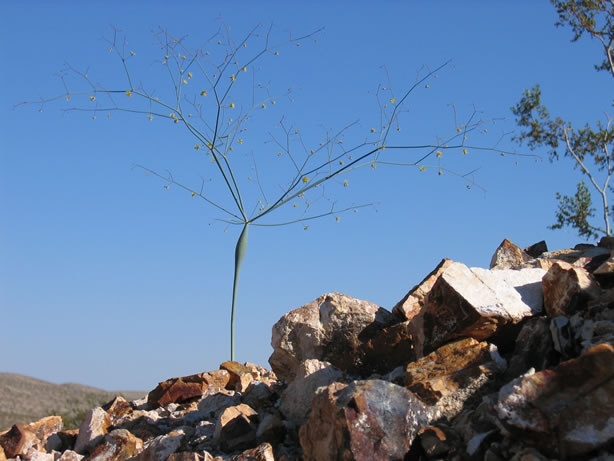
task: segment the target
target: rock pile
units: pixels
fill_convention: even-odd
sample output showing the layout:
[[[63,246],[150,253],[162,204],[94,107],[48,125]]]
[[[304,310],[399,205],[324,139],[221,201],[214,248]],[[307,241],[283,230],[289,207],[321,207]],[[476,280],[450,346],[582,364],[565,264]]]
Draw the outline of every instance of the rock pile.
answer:
[[[250,363],[224,362],[218,370],[163,381],[142,400],[129,402],[120,397],[89,412],[79,429],[63,431],[61,417],[52,416],[27,425],[16,425],[0,435],[0,460],[17,459],[32,461],[136,461],[287,460],[442,460],[535,461],[556,459],[614,461],[614,263],[613,242],[606,238],[598,246],[580,245],[574,249],[548,252],[544,241],[523,250],[505,239],[493,256],[490,269],[469,268],[461,263],[444,260],[390,310],[338,293],[330,293],[284,315],[273,327],[271,371]]]

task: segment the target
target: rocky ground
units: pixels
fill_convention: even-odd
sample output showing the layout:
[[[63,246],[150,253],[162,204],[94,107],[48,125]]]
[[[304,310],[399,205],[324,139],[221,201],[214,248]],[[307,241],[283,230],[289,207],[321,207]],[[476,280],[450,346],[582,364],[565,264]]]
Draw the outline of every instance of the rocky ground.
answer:
[[[493,256],[490,269],[470,268],[459,262],[444,260],[391,310],[338,293],[330,293],[286,314],[273,326],[271,370],[249,363],[224,362],[218,370],[163,381],[142,400],[128,401],[119,396],[101,407],[92,407],[78,429],[65,430],[60,416],[53,416],[0,433],[0,461],[19,458],[30,461],[118,461],[136,458],[140,461],[283,460],[477,460],[500,461],[581,460],[614,461],[614,255],[614,239],[604,237],[599,246],[580,245],[573,249],[548,252],[544,241],[523,250],[505,239]]]

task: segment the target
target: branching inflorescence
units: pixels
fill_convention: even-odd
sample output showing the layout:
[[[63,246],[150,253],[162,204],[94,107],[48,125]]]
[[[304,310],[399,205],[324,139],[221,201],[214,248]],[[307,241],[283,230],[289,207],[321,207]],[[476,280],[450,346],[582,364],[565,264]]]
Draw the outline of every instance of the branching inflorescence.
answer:
[[[199,49],[189,49],[184,38],[175,38],[162,28],[154,34],[160,46],[159,66],[163,68],[171,84],[167,95],[160,97],[137,81],[130,71],[130,61],[136,57],[135,51],[129,49],[123,33],[114,29],[108,49],[120,59],[124,81],[111,88],[95,82],[87,73],[67,64],[59,76],[66,92],[54,97],[25,103],[43,105],[64,99],[71,105],[67,110],[87,112],[94,118],[120,111],[154,120],[160,119],[182,126],[194,139],[194,149],[208,158],[221,182],[222,201],[205,188],[205,181],[195,188],[177,180],[170,172],[162,173],[142,165],[136,167],[164,181],[165,187],[176,186],[193,197],[201,199],[221,213],[219,220],[229,225],[243,226],[235,248],[235,265],[231,311],[231,360],[234,360],[234,320],[240,270],[247,247],[249,226],[277,226],[305,222],[328,216],[335,216],[371,205],[370,203],[341,207],[325,193],[324,185],[331,182],[348,187],[347,174],[362,167],[376,168],[378,164],[413,167],[421,170],[436,169],[439,175],[448,172],[460,177],[468,187],[478,186],[472,178],[475,170],[462,174],[443,166],[443,152],[450,151],[466,154],[471,150],[484,150],[504,154],[520,155],[497,148],[497,144],[489,147],[468,145],[468,136],[483,129],[491,120],[481,120],[475,108],[464,123],[456,123],[451,132],[434,143],[412,144],[397,141],[402,135],[399,117],[412,92],[430,86],[428,82],[450,63],[446,62],[434,69],[421,71],[413,84],[398,97],[394,97],[389,85],[377,87],[376,97],[379,107],[379,125],[365,130],[356,120],[333,132],[327,132],[316,142],[309,142],[284,116],[275,123],[275,129],[268,132],[269,139],[255,156],[238,155],[245,147],[249,122],[283,98],[291,98],[291,89],[275,96],[267,86],[257,82],[258,62],[266,56],[278,56],[282,48],[314,41],[320,30],[298,37],[290,37],[278,43],[272,43],[272,29],[254,28],[239,42],[233,40],[227,27],[223,26]],[[280,184],[277,174],[273,185],[266,183],[263,171],[281,158],[286,164],[284,183]],[[283,208],[296,212],[293,218],[273,221],[274,212]],[[349,144],[346,139],[355,132],[357,141]],[[75,80],[78,86],[85,82],[86,88],[73,90]]]

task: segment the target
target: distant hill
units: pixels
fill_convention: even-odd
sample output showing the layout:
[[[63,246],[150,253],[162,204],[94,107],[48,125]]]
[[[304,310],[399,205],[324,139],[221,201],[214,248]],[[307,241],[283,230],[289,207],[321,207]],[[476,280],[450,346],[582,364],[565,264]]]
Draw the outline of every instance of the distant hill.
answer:
[[[72,383],[56,384],[33,378],[16,374],[0,372],[0,432],[9,428],[14,424],[19,424],[32,422],[49,415],[59,415],[63,417],[65,428],[77,427],[88,410],[101,405],[120,395],[129,400],[135,400],[146,395],[147,391],[106,391],[92,387]]]

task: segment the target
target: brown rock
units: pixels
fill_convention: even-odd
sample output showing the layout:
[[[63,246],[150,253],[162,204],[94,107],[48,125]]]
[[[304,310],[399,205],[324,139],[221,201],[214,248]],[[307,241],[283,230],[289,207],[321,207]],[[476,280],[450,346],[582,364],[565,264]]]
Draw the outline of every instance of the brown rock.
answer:
[[[505,362],[496,351],[496,347],[485,342],[479,342],[472,338],[466,338],[445,345],[428,355],[408,365],[406,369],[405,387],[428,405],[433,405],[438,417],[442,415],[449,419],[455,416],[462,411],[467,400],[475,395],[488,382],[491,375],[496,372],[502,372],[505,368]]]
[[[40,447],[44,446],[49,437],[53,434],[57,432],[62,431],[63,427],[63,422],[61,416],[50,416],[41,419],[35,422],[25,425],[24,427],[33,433],[40,442]]]
[[[354,381],[349,385],[335,383],[319,390],[314,399],[311,415],[308,422],[300,428],[299,437],[306,461],[325,461],[336,459],[365,461],[390,460],[403,460],[407,454],[419,428],[428,423],[430,416],[429,410],[415,397],[405,389],[389,382],[380,380]]]
[[[260,418],[260,422],[257,429],[256,434],[258,442],[267,442],[276,445],[283,442],[286,433],[286,429],[281,418],[275,414],[266,414]]]
[[[74,451],[83,454],[90,452],[103,438],[108,432],[108,430],[111,425],[111,418],[100,406],[89,411],[79,427],[79,433],[76,440]]]
[[[479,268],[469,268],[461,263],[452,263],[443,272],[427,296],[424,308],[411,322],[411,331],[418,333],[413,336],[417,357],[423,356],[446,342],[459,337],[472,337],[479,340],[487,339],[502,327],[520,322],[523,318],[539,314],[542,308],[542,298],[541,279],[545,273],[542,269],[502,270],[491,271]]]
[[[542,282],[545,310],[550,317],[555,317],[561,315],[571,315],[580,309],[585,308],[587,302],[598,297],[600,293],[600,289],[589,274],[584,269],[560,262],[556,262],[550,269],[543,278]]]
[[[416,333],[412,327],[411,322],[407,321],[383,329],[372,338],[361,346],[361,351],[363,366],[362,370],[360,370],[359,375],[366,377],[374,373],[383,374],[389,372],[399,366],[403,366],[416,359],[416,353],[413,338]]]
[[[540,255],[540,259],[548,259],[561,260],[570,264],[576,265],[577,262],[580,267],[593,258],[602,255],[611,253],[609,249],[597,247],[592,245],[589,245],[584,247],[577,246],[573,249],[566,249],[547,252]]]
[[[600,239],[600,240],[598,244],[599,247],[606,248],[611,250],[614,249],[614,237],[612,236],[605,236]]]
[[[113,400],[106,404],[101,407],[108,413],[114,425],[117,420],[118,420],[132,413],[134,409],[133,408],[130,402],[129,402],[120,396],[116,396]]]
[[[168,457],[167,461],[199,461],[200,457],[199,459],[198,453],[192,452],[179,452],[177,453],[173,453]]]
[[[610,275],[614,274],[614,255],[611,254],[608,258],[597,267],[593,272],[593,274],[598,275]]]
[[[273,327],[272,344],[274,350],[269,360],[275,374],[281,379],[292,381],[301,362],[310,359],[315,359],[328,362],[343,371],[359,372],[363,365],[360,347],[382,329],[398,322],[397,318],[388,311],[372,303],[334,292],[322,296],[309,304],[285,314]]]
[[[531,258],[531,256],[507,239],[504,239],[493,255],[490,264],[490,269],[515,269],[519,267],[524,263],[528,262]]]
[[[327,362],[321,362],[314,359],[303,361],[298,369],[295,377],[283,392],[280,399],[280,410],[287,420],[291,421],[297,425],[301,425],[307,421],[311,409],[313,397],[317,388],[328,385],[342,377],[343,373]]]
[[[201,419],[204,419],[217,416],[218,412],[229,406],[235,406],[241,403],[241,396],[234,391],[216,387],[209,387],[204,393],[202,398],[198,403],[198,412],[200,415]]]
[[[230,376],[230,381],[226,386],[239,392],[244,392],[252,381],[254,381],[254,376],[250,368],[235,361],[228,361],[220,364],[220,369],[223,369],[229,372]]]
[[[62,454],[57,460],[58,461],[81,461],[84,457],[85,456],[79,454],[74,451],[70,450],[65,450]]]
[[[220,415],[217,420],[214,436],[214,440],[218,443],[222,450],[227,451],[243,450],[248,448],[256,443],[256,433],[258,421],[258,413],[246,404],[240,404],[225,409]]]
[[[229,383],[230,375],[228,371],[224,370],[214,370],[216,371],[202,373],[178,378],[172,378],[163,382],[159,383],[157,387],[148,394],[147,399],[148,404],[153,408],[157,408],[161,406],[165,406],[171,403],[179,403],[187,401],[194,398],[200,397],[209,386],[224,387]]]
[[[562,363],[555,368],[537,373],[528,373],[504,386],[499,392],[499,400],[495,408],[501,423],[516,437],[522,437],[529,441],[545,453],[558,459],[584,455],[599,449],[614,440],[614,366],[614,346],[607,344],[603,344],[593,347],[580,357]]]
[[[557,358],[549,327],[549,319],[542,316],[528,319],[524,324],[515,341],[514,351],[510,359],[508,368],[505,373],[504,377],[507,382],[519,376],[524,373],[530,368],[535,368],[538,372],[553,364]]]
[[[392,313],[403,320],[412,320],[415,316],[419,314],[424,305],[425,297],[430,291],[437,280],[445,270],[453,261],[445,257],[430,274],[419,284],[412,288],[392,309]]]
[[[275,461],[274,453],[272,446],[268,443],[263,443],[255,448],[249,449],[238,455],[232,457],[230,461]]]
[[[439,458],[443,457],[455,449],[455,447],[459,445],[459,438],[449,427],[442,425],[436,425],[432,426],[428,425],[421,428],[418,432],[418,437],[421,445],[425,453],[431,458]]]
[[[115,428],[121,428],[127,430],[137,437],[146,442],[164,433],[152,419],[148,413],[141,410],[136,410],[121,421]]]
[[[25,428],[23,425],[13,425],[9,431],[0,436],[0,444],[6,457],[10,458],[14,458],[18,456],[23,456],[27,451],[27,450],[36,445],[38,441],[33,433]]]
[[[166,461],[170,455],[176,452],[180,448],[185,437],[185,434],[181,431],[172,431],[167,434],[161,435],[150,441],[145,449],[139,453],[136,461]]]
[[[545,241],[543,240],[541,241],[536,243],[524,249],[524,252],[528,254],[530,256],[534,258],[537,258],[544,253],[548,251],[547,245]]]
[[[124,461],[134,457],[143,449],[143,442],[128,431],[123,429],[115,429],[106,435],[103,440],[92,452],[88,457],[88,461]]]

